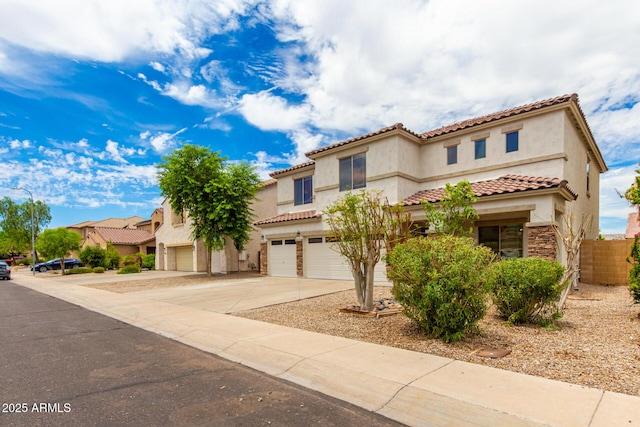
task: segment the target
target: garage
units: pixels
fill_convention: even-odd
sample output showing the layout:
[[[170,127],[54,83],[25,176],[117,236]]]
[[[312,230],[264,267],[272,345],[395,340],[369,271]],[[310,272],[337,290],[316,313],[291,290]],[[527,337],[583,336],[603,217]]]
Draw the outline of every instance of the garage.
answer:
[[[268,254],[269,257],[268,262],[269,275],[277,277],[297,277],[296,264],[296,243],[295,239],[277,239],[269,241]]]
[[[175,249],[176,271],[194,271],[193,266],[193,245],[185,246],[176,247]]]
[[[332,249],[331,239],[326,237],[310,237],[305,239],[305,251],[304,255],[305,277],[316,279],[353,280],[353,276],[350,269],[345,260],[340,254]],[[385,262],[381,261],[376,265],[374,281],[379,282],[387,282]]]

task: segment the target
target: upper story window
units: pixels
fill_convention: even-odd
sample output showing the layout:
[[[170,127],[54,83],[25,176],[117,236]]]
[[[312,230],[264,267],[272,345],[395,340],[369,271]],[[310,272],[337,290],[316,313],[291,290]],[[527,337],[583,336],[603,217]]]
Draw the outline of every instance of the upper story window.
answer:
[[[457,151],[458,145],[453,145],[455,146],[451,146],[447,147],[447,165],[457,164]]]
[[[506,133],[506,152],[513,152],[518,151],[518,142],[519,138],[518,131],[516,131],[512,132]]]
[[[365,153],[360,153],[349,157],[343,158],[339,160],[339,187],[340,191],[362,188],[366,187],[366,160]]]
[[[587,155],[586,172],[586,187],[587,195],[590,195],[588,194],[590,191],[590,159]]]
[[[178,212],[174,210],[172,210],[171,219],[171,223],[174,227],[175,226],[183,225],[184,223],[185,218],[184,211],[180,212]]]
[[[312,177],[310,176],[294,180],[294,205],[300,205],[312,203],[313,196],[312,187]]]
[[[482,139],[480,140],[476,140],[474,146],[475,144],[475,159],[479,159],[487,157],[486,156],[486,139]]]

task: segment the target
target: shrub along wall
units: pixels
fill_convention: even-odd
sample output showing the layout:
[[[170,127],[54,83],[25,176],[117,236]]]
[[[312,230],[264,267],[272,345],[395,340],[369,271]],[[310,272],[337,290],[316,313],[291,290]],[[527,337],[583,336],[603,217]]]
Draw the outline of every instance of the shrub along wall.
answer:
[[[628,275],[631,268],[631,264],[627,263],[626,259],[629,255],[633,241],[631,238],[624,240],[586,240],[582,242],[580,253],[580,281],[587,284],[606,285],[628,285]]]

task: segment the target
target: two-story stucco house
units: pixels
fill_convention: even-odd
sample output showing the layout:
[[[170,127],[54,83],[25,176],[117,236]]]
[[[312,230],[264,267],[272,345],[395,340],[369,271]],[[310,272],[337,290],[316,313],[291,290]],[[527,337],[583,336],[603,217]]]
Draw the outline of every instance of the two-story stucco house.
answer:
[[[165,199],[160,210],[163,218],[155,232],[157,248],[156,265],[156,270],[169,270],[207,272],[207,250],[202,241],[194,241],[191,236],[192,230],[191,220],[187,213],[177,213],[171,208],[169,200]],[[211,273],[226,273],[244,271],[258,271],[260,264],[260,233],[257,229],[250,234],[251,239],[242,252],[236,250],[231,240],[227,239],[225,250],[211,254]],[[263,182],[252,205],[252,209],[256,218],[277,214],[276,203],[276,180],[273,179]]]
[[[457,123],[423,133],[415,133],[398,124],[314,150],[305,154],[311,161],[270,174],[277,180],[278,214],[255,222],[261,229],[263,272],[275,276],[339,279],[352,279],[351,273],[339,254],[331,249],[331,240],[321,212],[347,190],[381,189],[392,203],[402,203],[416,222],[425,219],[421,201],[439,202],[445,183],[455,184],[464,179],[468,180],[479,199],[475,206],[480,217],[474,224],[474,234],[479,243],[489,246],[503,257],[537,256],[552,259],[561,258],[551,224],[559,221],[561,214],[570,212],[579,217],[583,212],[593,214],[592,239],[597,235],[599,208],[599,176],[607,167],[574,94],[541,101]],[[375,280],[386,280],[383,265],[379,265]]]

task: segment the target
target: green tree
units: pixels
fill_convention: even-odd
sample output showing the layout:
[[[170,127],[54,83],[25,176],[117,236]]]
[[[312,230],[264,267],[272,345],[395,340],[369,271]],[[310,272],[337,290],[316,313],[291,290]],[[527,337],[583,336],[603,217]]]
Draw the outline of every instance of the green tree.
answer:
[[[162,194],[169,199],[172,209],[177,212],[187,212],[192,222],[192,239],[202,240],[209,251],[219,251],[225,247],[226,237],[230,238],[238,250],[243,250],[250,239],[250,233],[252,229],[253,214],[251,204],[255,198],[260,180],[254,168],[246,162],[233,163],[228,161],[217,152],[211,152],[208,148],[188,144],[164,157],[158,167],[158,181]],[[210,256],[207,256],[207,271],[211,275]]]
[[[121,256],[115,247],[112,242],[107,242],[106,248],[105,259],[106,268],[113,269],[118,269],[121,260]]]
[[[410,219],[409,214],[403,212],[400,206],[390,206],[388,202],[379,191],[368,191],[364,190],[357,193],[348,192],[324,210],[323,215],[332,235],[336,239],[333,248],[346,259],[353,275],[357,299],[361,309],[372,310],[373,304],[374,270],[382,255],[383,249],[392,247],[398,242],[405,240],[410,231]]]
[[[0,200],[0,229],[3,231],[0,235],[0,251],[13,255],[29,252],[31,247],[31,211],[32,207],[30,199],[20,204],[15,203],[12,199],[6,197]],[[36,237],[40,234],[41,230],[49,224],[51,220],[50,208],[46,203],[39,201],[35,201],[33,205],[33,213],[34,233]]]
[[[80,244],[82,239],[79,234],[64,228],[59,228],[55,229],[50,229],[43,231],[36,244],[36,247],[38,251],[48,258],[61,258],[61,271],[64,276],[64,258],[68,256],[71,251],[79,250]]]
[[[640,168],[635,170],[637,174],[634,182],[625,192],[622,196],[629,201],[632,206],[637,207],[640,213]]]
[[[423,200],[423,205],[427,221],[427,225],[433,225],[437,234],[468,235],[472,234],[472,227],[466,228],[469,223],[479,217],[473,205],[478,199],[473,192],[471,185],[468,181],[464,180],[454,186],[447,183],[441,200],[435,205]]]

